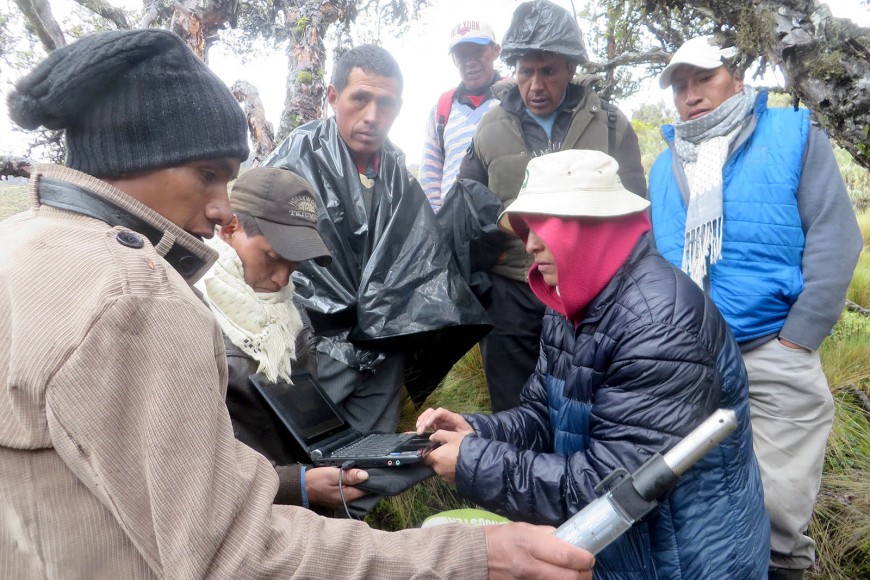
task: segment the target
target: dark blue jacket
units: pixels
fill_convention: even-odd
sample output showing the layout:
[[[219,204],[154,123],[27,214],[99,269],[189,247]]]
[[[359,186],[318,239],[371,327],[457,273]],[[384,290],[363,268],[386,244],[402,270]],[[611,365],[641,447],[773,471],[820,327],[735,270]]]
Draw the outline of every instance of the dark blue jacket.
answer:
[[[737,579],[766,577],[769,553],[769,524],[764,508],[760,476],[752,448],[748,401],[748,382],[738,346],[715,306],[688,277],[675,268],[642,239],[613,279],[593,301],[579,327],[551,310],[545,315],[540,357],[535,372],[526,384],[519,407],[490,416],[476,415],[467,417],[478,435],[464,438],[455,474],[460,494],[482,506],[516,520],[558,525],[598,497],[593,488],[618,466],[634,471],[655,452],[666,452],[718,408],[733,408],[738,416],[738,429],[687,472],[656,512],[598,555],[595,578]]]

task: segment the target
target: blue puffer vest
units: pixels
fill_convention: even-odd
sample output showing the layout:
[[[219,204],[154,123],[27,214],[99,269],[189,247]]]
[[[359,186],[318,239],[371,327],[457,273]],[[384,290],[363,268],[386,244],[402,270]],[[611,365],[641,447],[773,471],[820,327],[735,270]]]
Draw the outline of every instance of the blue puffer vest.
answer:
[[[722,255],[719,261],[708,268],[711,297],[722,313],[739,343],[777,333],[782,327],[791,307],[803,289],[801,263],[805,239],[797,204],[796,194],[801,176],[802,158],[809,131],[809,112],[804,109],[767,109],[767,92],[761,90],[756,101],[757,126],[748,139],[733,152],[723,168],[723,234]],[[683,168],[674,166],[674,126],[668,125],[661,130],[670,147],[657,159],[650,172],[650,194],[653,228],[658,248],[665,258],[678,267],[682,265],[687,205],[673,172]]]
[[[516,520],[558,525],[601,495],[593,488],[619,466],[633,472],[654,453],[667,451],[717,408],[733,408],[738,415],[738,429],[687,472],[656,511],[596,556],[595,578],[604,580],[703,579],[755,580],[766,577],[769,557],[769,526],[764,508],[760,475],[753,452],[749,419],[748,382],[738,345],[710,299],[684,274],[675,269],[642,239],[609,284],[593,301],[579,327],[550,309],[545,314],[539,362],[523,391],[521,406],[492,415],[466,416],[478,436],[463,439],[456,467],[458,493],[479,505]]]

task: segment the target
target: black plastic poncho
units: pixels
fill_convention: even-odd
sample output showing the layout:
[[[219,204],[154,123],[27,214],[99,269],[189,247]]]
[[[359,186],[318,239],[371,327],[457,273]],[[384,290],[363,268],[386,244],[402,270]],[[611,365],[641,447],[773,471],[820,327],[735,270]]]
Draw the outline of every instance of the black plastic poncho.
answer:
[[[334,258],[329,267],[319,267],[311,260],[301,263],[292,278],[297,292],[322,340],[319,350],[357,369],[374,370],[385,351],[405,353],[406,387],[416,403],[420,404],[457,360],[491,328],[488,317],[461,274],[439,232],[438,225],[421,187],[405,168],[403,153],[387,141],[381,150],[378,177],[375,182],[370,216],[366,213],[361,182],[354,163],[339,134],[334,118],[314,122],[299,127],[265,160],[264,165],[285,168],[305,177],[317,192],[319,232]]]
[[[444,202],[436,217],[444,239],[450,249],[462,275],[481,302],[486,303],[487,295],[492,283],[488,272],[503,252],[505,243],[513,236],[500,230],[497,224],[498,218],[504,208],[500,198],[480,182],[469,179],[458,179],[444,197]]]

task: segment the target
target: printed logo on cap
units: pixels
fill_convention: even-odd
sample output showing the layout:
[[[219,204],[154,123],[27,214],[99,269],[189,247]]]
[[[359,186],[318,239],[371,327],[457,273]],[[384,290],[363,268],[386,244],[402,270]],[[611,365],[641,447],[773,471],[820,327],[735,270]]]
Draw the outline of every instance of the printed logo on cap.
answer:
[[[465,36],[470,32],[476,31],[480,31],[480,23],[477,21],[464,21],[457,25],[454,31],[454,35]]]
[[[300,218],[315,224],[317,223],[317,206],[315,201],[307,195],[298,195],[289,199],[289,214],[293,217]]]

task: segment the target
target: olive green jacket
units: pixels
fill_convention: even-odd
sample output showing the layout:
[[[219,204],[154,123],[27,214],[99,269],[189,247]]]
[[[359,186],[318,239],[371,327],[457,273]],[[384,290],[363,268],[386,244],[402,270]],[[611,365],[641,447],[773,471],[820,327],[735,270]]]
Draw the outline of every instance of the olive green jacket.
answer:
[[[472,142],[472,156],[477,158],[487,174],[488,187],[500,198],[506,207],[515,199],[524,180],[526,167],[531,158],[539,154],[530,150],[522,129],[522,111],[510,110],[510,102],[519,100],[519,91],[515,84],[502,84],[494,87],[503,103],[485,115],[477,129]],[[570,113],[570,124],[558,150],[579,149],[590,149],[608,152],[609,141],[608,112],[592,88],[597,76],[583,75],[576,84],[583,89],[579,101],[566,111]],[[614,149],[610,153],[620,164],[619,176],[627,189],[646,197],[646,185],[637,138],[626,115],[617,110],[616,116]],[[504,253],[491,271],[514,280],[525,281],[532,259],[525,251],[520,239],[511,239],[506,244]]]

